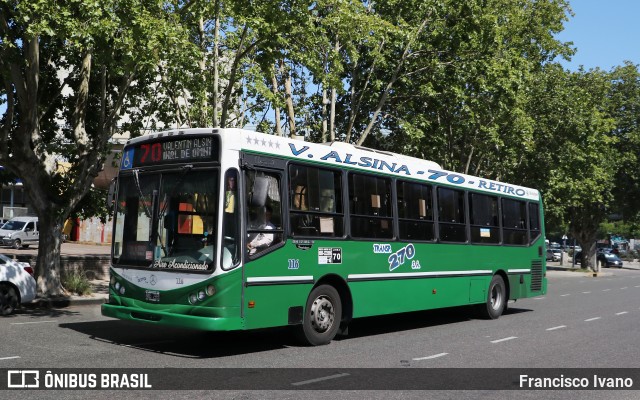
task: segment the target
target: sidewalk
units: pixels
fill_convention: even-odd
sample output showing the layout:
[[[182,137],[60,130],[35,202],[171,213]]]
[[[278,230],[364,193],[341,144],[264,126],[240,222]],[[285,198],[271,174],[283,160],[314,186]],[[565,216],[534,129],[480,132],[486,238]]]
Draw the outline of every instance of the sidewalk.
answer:
[[[90,281],[92,293],[86,296],[81,296],[76,294],[72,294],[69,296],[64,296],[52,298],[36,298],[31,303],[23,304],[23,307],[32,308],[58,308],[82,305],[99,305],[108,302],[109,290],[109,282],[106,280],[93,280]]]
[[[594,274],[590,270],[589,272],[581,271],[581,265],[579,264],[572,266],[571,258],[566,257],[563,261],[562,266],[559,261],[547,261],[547,271],[563,271],[569,273],[575,273],[576,275],[583,274],[591,276]],[[640,271],[640,262],[636,260],[632,262],[627,261],[623,261],[623,265],[621,269],[631,270],[635,270]],[[609,275],[619,268],[606,268],[600,266],[599,269],[598,276],[604,276]]]
[[[69,296],[54,298],[36,298],[32,303],[22,305],[26,307],[51,308],[56,308],[80,305],[97,305],[102,304],[108,301],[109,285],[109,280],[90,280],[92,295],[82,296],[73,294]],[[69,242],[61,244],[61,256],[68,256],[72,255],[85,256],[105,256],[110,254],[111,248],[109,243],[103,244]],[[36,256],[38,251],[38,245],[17,250],[12,248],[0,247],[0,253],[4,254],[10,257],[14,255],[29,255]]]

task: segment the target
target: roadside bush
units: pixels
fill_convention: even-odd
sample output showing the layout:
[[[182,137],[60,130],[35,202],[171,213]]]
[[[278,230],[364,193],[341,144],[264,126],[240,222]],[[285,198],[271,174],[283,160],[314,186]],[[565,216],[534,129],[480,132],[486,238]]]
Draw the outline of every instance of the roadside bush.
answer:
[[[70,271],[65,274],[62,280],[62,284],[64,288],[70,292],[80,295],[88,295],[92,293],[91,285],[85,274],[84,270],[76,270],[74,271]]]

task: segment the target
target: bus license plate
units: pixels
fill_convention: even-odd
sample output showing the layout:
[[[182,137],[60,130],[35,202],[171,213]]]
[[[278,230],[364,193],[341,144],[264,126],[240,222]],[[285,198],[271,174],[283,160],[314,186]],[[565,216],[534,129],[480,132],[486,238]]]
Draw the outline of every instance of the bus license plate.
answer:
[[[146,290],[146,300],[152,302],[159,302],[160,300],[160,292],[158,291]]]

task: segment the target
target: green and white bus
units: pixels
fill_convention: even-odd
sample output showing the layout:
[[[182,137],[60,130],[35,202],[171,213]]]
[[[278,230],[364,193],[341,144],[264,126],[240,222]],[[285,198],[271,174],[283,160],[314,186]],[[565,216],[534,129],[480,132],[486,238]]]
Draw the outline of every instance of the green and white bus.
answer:
[[[161,132],[129,140],[123,150],[119,174],[114,183],[114,221],[109,302],[102,306],[103,315],[127,320],[213,331],[242,330],[293,325],[301,338],[313,346],[329,343],[339,331],[345,333],[350,321],[355,318],[473,304],[486,318],[499,318],[510,300],[546,294],[546,274],[542,201],[537,190],[443,170],[437,163],[338,142],[319,144],[238,129],[191,129]]]

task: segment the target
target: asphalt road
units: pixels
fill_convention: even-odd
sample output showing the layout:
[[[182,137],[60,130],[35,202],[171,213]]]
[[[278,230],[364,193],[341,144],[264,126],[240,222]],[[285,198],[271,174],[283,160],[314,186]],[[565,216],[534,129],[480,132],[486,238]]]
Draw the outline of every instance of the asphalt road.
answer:
[[[549,271],[549,293],[543,297],[522,300],[511,304],[505,315],[494,321],[474,319],[467,309],[450,309],[362,319],[353,322],[348,336],[321,347],[299,347],[285,329],[229,333],[204,333],[125,322],[102,317],[98,306],[79,306],[49,311],[27,310],[0,321],[0,368],[267,368],[327,368],[331,369],[372,368],[410,369],[417,368],[479,368],[490,371],[499,368],[637,368],[640,364],[640,270],[607,270],[607,275],[595,278],[576,273]],[[436,391],[420,392],[390,385],[391,391],[344,391],[338,397],[371,398],[465,398],[584,399],[640,399],[640,391]],[[336,397],[338,391],[249,391],[187,392],[198,398],[317,398]],[[113,398],[109,392],[66,392],[60,392],[63,398]],[[172,397],[172,393],[159,391],[145,392],[120,392],[119,397],[142,398]],[[12,398],[34,398],[34,393],[11,391]],[[337,373],[333,380],[353,379]],[[49,398],[50,392],[40,391],[41,398]],[[326,383],[312,388],[321,389]]]

